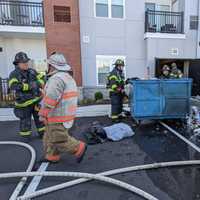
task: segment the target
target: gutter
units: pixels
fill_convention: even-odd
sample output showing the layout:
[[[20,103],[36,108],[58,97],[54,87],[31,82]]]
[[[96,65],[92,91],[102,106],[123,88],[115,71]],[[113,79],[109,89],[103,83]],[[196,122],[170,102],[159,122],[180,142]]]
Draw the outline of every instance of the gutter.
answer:
[[[200,16],[200,4],[199,0],[198,1],[197,9],[198,19],[198,26],[197,35],[197,39],[196,54],[196,58],[199,58],[200,56],[200,51],[199,53],[200,49],[200,18],[199,20]]]

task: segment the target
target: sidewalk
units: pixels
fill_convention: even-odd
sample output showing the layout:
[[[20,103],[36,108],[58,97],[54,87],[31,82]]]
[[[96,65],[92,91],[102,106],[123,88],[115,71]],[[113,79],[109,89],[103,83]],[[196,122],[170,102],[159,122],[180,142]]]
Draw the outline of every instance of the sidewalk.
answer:
[[[107,104],[105,105],[96,105],[88,106],[78,107],[77,113],[77,117],[91,117],[106,116],[110,115],[111,107],[112,106]],[[0,108],[0,121],[15,121],[19,119],[17,118],[16,118],[13,112],[13,108]],[[129,110],[128,108],[128,104],[125,104],[124,107],[125,110]]]
[[[85,117],[102,116],[109,115],[110,111],[110,105],[91,105],[93,106],[89,106],[79,107],[77,111],[77,117]],[[0,121],[15,121],[19,119],[17,118],[16,118],[13,112],[13,108],[0,108]]]

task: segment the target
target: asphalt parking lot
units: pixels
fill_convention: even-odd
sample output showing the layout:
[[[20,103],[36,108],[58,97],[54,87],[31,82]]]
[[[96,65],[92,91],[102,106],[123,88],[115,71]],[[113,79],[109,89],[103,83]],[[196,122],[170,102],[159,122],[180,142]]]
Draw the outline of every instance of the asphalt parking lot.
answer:
[[[156,130],[155,122],[143,123],[140,127],[134,129],[136,134],[131,138],[118,142],[108,142],[101,144],[89,146],[88,151],[84,160],[81,164],[77,164],[72,156],[63,155],[62,162],[56,165],[49,165],[47,171],[71,171],[97,173],[113,169],[125,167],[152,163],[157,162],[175,161],[192,160],[200,158],[198,153],[168,131],[161,127],[159,130]],[[115,178],[136,186],[153,195],[160,200],[196,200],[200,199],[200,167],[181,167],[177,168],[168,168],[155,170],[135,172],[113,176]],[[64,199],[75,200],[135,200],[143,199],[135,195],[124,190],[101,182],[93,181],[79,185],[43,196],[34,198],[38,200],[47,200],[51,199],[62,200]],[[22,148],[3,144],[0,148],[0,154],[1,158],[0,165],[0,173],[6,172],[25,171],[30,159],[29,153]],[[81,118],[77,119],[71,133],[75,138],[83,139],[83,135],[94,120],[98,120],[105,126],[113,123],[106,117],[91,117],[89,118]],[[20,139],[17,134],[18,128],[18,121],[12,122],[0,122],[0,141],[19,141]],[[0,180],[0,200],[7,200],[12,193],[19,179],[8,179],[4,180]],[[69,178],[52,178],[42,178],[42,179],[37,189],[41,189],[70,180]],[[43,157],[42,146],[42,142],[36,136],[34,132],[32,140],[29,144],[34,147],[37,153],[37,159],[38,161]],[[183,134],[187,135],[186,130],[174,127]],[[37,162],[35,166],[35,171],[41,164]],[[132,124],[131,120],[125,122]]]

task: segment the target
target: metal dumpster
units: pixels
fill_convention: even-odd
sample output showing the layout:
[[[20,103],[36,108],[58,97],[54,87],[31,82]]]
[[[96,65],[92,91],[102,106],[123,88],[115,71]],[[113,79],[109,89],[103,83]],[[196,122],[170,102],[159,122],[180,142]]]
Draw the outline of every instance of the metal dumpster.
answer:
[[[130,100],[131,114],[133,118],[137,120],[152,119],[184,119],[189,114],[190,108],[190,99],[191,95],[192,79],[157,79],[153,80],[135,80],[131,81]]]

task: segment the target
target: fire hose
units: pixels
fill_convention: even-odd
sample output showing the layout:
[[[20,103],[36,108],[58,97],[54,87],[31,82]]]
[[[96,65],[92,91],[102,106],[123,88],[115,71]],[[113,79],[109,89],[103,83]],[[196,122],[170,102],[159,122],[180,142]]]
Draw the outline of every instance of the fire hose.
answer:
[[[31,159],[28,167],[26,171],[27,172],[31,172],[34,166],[36,159],[36,153],[34,149],[29,145],[25,143],[14,141],[2,141],[1,140],[0,145],[15,145],[23,147],[29,150],[31,154]],[[27,177],[22,177],[22,178],[15,189],[13,193],[9,199],[10,200],[16,200],[24,186],[27,180]]]
[[[96,175],[87,173],[69,172],[17,172],[13,173],[10,173],[0,174],[0,179],[5,178],[10,178],[25,177],[42,176],[65,177],[84,178],[97,180],[112,184],[120,187],[130,191],[139,195],[149,200],[158,200],[158,199],[140,189],[133,186],[129,184],[125,183],[121,181],[106,177],[100,175]]]
[[[123,182],[99,175],[95,175],[86,173],[68,172],[17,172],[15,173],[8,173],[0,174],[0,178],[11,178],[22,177],[41,176],[46,176],[67,177],[85,177],[83,178],[98,180],[110,183],[121,187],[137,194],[144,197],[145,199],[156,200],[158,199],[141,190]],[[113,170],[104,174],[104,175],[124,173],[126,172],[135,171],[141,170],[152,169],[167,167],[183,166],[192,165],[200,165],[200,161],[178,161],[176,162],[157,163],[146,165],[144,165],[131,167],[120,169]],[[28,199],[26,198],[20,197],[22,198],[17,198],[20,199]],[[88,180],[84,180],[84,182],[86,181]],[[33,197],[34,196],[30,197],[33,198]],[[50,192],[49,190],[48,193]]]
[[[0,142],[0,144],[12,144],[21,146],[26,147],[30,150],[32,154],[32,158],[29,166],[26,172],[4,173],[0,174],[0,179],[5,178],[10,178],[23,177],[17,187],[10,199],[15,200],[21,200],[28,199],[36,197],[52,192],[76,185],[82,183],[89,181],[92,179],[110,183],[128,190],[145,198],[151,200],[157,200],[157,198],[151,195],[140,189],[126,183],[110,178],[104,176],[114,175],[124,173],[135,171],[143,170],[156,169],[170,167],[187,166],[196,165],[200,165],[200,160],[182,161],[166,162],[149,164],[118,169],[113,170],[94,175],[94,174],[83,173],[71,172],[31,172],[35,161],[35,152],[33,148],[29,145],[23,143],[17,142]],[[18,197],[18,196],[26,181],[27,177],[31,177],[34,176],[48,176],[71,177],[82,178],[54,186],[44,189],[38,191],[27,195]],[[188,143],[187,139],[183,138],[178,135],[176,131],[170,129],[170,127],[163,123],[162,125],[171,131],[181,139],[199,152],[200,152],[198,148],[194,148],[192,144]]]
[[[166,162],[149,164],[130,167],[118,169],[113,170],[105,172],[96,175],[106,176],[108,176],[115,175],[125,173],[136,171],[147,170],[157,169],[171,167],[192,166],[199,165],[200,165],[200,161],[198,160],[193,160],[189,161],[182,161]],[[39,190],[31,194],[27,194],[29,195],[19,197],[18,200],[26,200],[32,198],[33,198],[47,194],[53,192],[66,188],[79,184],[84,183],[91,180],[92,179],[85,179],[81,178],[83,179],[79,179],[64,183],[55,186],[47,187],[49,188]],[[1,179],[1,175],[0,173],[0,177]],[[44,174],[39,174],[42,175]]]

